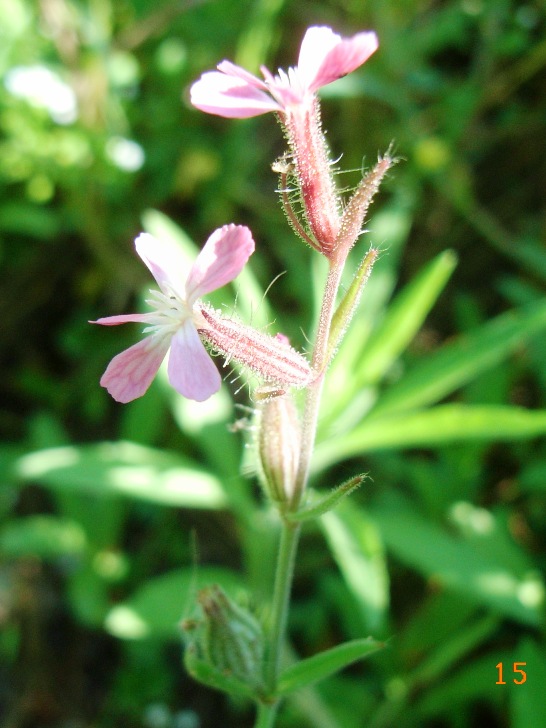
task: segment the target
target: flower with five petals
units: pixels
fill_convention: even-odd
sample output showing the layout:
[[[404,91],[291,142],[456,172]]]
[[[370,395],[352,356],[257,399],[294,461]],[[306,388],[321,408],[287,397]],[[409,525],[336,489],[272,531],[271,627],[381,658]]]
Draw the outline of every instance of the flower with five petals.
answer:
[[[366,61],[379,46],[375,32],[361,32],[349,38],[343,38],[327,27],[314,26],[307,30],[301,44],[297,66],[289,68],[287,72],[280,69],[275,77],[266,67],[260,67],[264,81],[236,65],[224,59],[217,67],[218,71],[206,72],[191,88],[191,102],[197,108],[208,113],[230,118],[247,118],[273,111],[283,115],[290,114],[293,108],[311,103],[318,89],[352,72]]]
[[[231,224],[216,230],[209,238],[187,274],[183,256],[177,248],[146,233],[139,235],[135,242],[136,251],[151,272],[161,291],[152,290],[148,304],[155,310],[149,313],[112,316],[98,319],[95,323],[106,325],[116,325],[128,322],[146,323],[144,331],[148,336],[113,358],[100,381],[116,401],[125,403],[140,397],[147,391],[165,356],[169,350],[168,373],[169,380],[174,389],[187,398],[203,402],[220,388],[221,381],[220,374],[200,339],[198,329],[205,325],[198,298],[232,281],[241,271],[255,247],[251,232],[247,227]]]

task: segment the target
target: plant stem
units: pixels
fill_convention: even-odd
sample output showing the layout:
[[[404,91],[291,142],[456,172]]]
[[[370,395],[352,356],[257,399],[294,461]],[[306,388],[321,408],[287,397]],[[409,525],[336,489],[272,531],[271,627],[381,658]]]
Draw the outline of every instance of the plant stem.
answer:
[[[301,527],[300,524],[295,524],[282,520],[281,533],[275,580],[272,608],[272,622],[270,634],[269,651],[266,669],[266,684],[269,691],[274,692],[278,680],[283,643],[286,629],[290,596],[294,572],[295,560]]]
[[[279,700],[274,703],[259,703],[255,728],[271,728],[273,727],[279,704]]]
[[[297,524],[292,524],[283,520],[276,568],[274,592],[272,606],[272,623],[269,638],[269,649],[265,671],[266,687],[269,693],[274,693],[278,682],[284,638],[286,630],[291,590],[293,580],[295,561],[301,526]],[[256,728],[270,728],[274,723],[280,700],[269,703],[259,703]]]
[[[291,506],[295,510],[299,506],[307,485],[311,459],[314,447],[320,402],[325,372],[328,362],[328,339],[343,267],[342,263],[332,265],[328,274],[321,310],[312,361],[312,366],[318,373],[316,381],[311,384],[307,391],[302,428],[302,440],[299,464]],[[272,622],[269,637],[269,650],[265,676],[267,690],[273,695],[278,683],[283,645],[285,637],[296,556],[301,528],[301,524],[293,523],[282,519],[279,551],[277,561],[272,609]],[[273,728],[280,700],[270,703],[259,703],[255,728]]]
[[[298,508],[306,488],[315,441],[320,403],[326,369],[328,364],[328,343],[331,323],[335,309],[337,295],[345,260],[341,263],[332,265],[329,271],[324,293],[312,361],[312,366],[318,373],[317,379],[308,387],[303,418],[301,450],[292,503],[294,509]]]

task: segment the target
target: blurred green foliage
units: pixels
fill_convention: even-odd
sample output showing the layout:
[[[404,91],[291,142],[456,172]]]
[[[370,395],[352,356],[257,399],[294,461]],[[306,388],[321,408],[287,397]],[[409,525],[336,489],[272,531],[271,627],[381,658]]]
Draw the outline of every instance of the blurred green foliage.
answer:
[[[136,339],[134,327],[106,331],[85,323],[99,316],[136,310],[149,276],[133,255],[132,240],[140,229],[172,236],[190,251],[216,227],[230,221],[250,225],[259,246],[248,274],[231,300],[243,317],[284,332],[302,349],[313,325],[323,266],[293,237],[280,212],[270,163],[283,151],[281,136],[271,117],[235,122],[199,114],[188,105],[188,86],[203,72],[228,57],[251,69],[291,65],[306,26],[324,23],[346,34],[373,27],[381,42],[380,51],[359,71],[324,90],[323,121],[340,170],[339,185],[349,188],[392,140],[401,160],[374,206],[366,238],[383,251],[328,379],[313,484],[321,492],[364,470],[372,476],[347,503],[305,528],[296,581],[289,651],[306,658],[346,640],[389,639],[387,650],[289,698],[278,725],[329,728],[508,725],[518,728],[545,726],[544,594],[546,531],[546,252],[545,244],[546,16],[542,2],[499,0],[323,0],[319,3],[282,1],[5,0],[0,7],[0,179],[1,341],[0,638],[1,710],[8,728],[83,726],[199,728],[253,725],[250,708],[190,682],[181,665],[180,618],[191,615],[196,588],[213,581],[258,609],[268,600],[276,540],[275,519],[240,466],[248,435],[229,431],[247,394],[229,386],[204,406],[179,400],[160,378],[142,400],[120,407],[97,384],[109,359]],[[526,662],[527,683],[513,683],[515,662]],[[262,291],[285,269],[264,300]],[[501,662],[506,685],[496,685]]]

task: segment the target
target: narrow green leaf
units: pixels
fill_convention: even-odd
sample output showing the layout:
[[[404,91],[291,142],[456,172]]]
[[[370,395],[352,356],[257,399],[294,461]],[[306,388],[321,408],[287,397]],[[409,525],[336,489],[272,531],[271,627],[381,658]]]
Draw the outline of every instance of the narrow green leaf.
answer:
[[[320,522],[330,549],[349,591],[354,598],[356,607],[361,619],[362,629],[379,630],[384,626],[385,617],[389,601],[389,580],[383,543],[375,523],[360,509],[355,505],[345,503],[335,511],[325,514]]]
[[[293,522],[301,522],[316,518],[335,508],[340,503],[342,499],[349,495],[360,486],[367,477],[364,473],[354,477],[333,489],[325,495],[314,501],[310,504],[295,513],[286,513],[284,517]]]
[[[398,264],[410,231],[414,214],[414,201],[409,198],[397,199],[396,192],[393,200],[371,216],[368,227],[375,240],[389,240],[388,253],[380,255],[374,266],[373,273],[364,289],[361,302],[331,366],[326,379],[319,429],[328,430],[330,422],[335,419],[337,414],[346,411],[347,405],[361,388],[359,383],[354,377],[354,373],[358,371],[361,359],[373,330],[378,321],[382,320],[387,303],[391,298],[396,285]],[[318,315],[322,299],[323,279],[325,275],[324,270],[319,282],[314,282],[312,289],[315,293],[315,319]],[[324,263],[322,256],[312,256],[315,263],[312,267],[312,272],[316,267],[318,262]]]
[[[397,383],[384,392],[374,408],[370,413],[370,417],[422,406],[438,401],[505,358],[525,341],[542,332],[546,325],[546,301],[519,311],[511,311],[496,318],[470,334],[444,346],[415,367]]]
[[[533,569],[532,561],[528,561],[527,567],[516,568],[507,564],[496,548],[495,538],[487,542],[484,537],[480,549],[472,540],[454,536],[440,526],[427,520],[404,498],[392,494],[382,498],[372,507],[372,514],[380,529],[388,548],[403,562],[443,587],[464,595],[479,606],[488,607],[498,614],[510,617],[524,624],[537,626],[541,623],[545,597],[544,583]]]
[[[409,681],[413,689],[418,685],[428,685],[449,673],[461,662],[463,658],[471,652],[476,650],[494,635],[499,628],[500,618],[495,615],[488,614],[477,617],[454,632],[445,639],[439,642],[427,655],[412,674]]]
[[[376,383],[383,378],[393,363],[412,340],[449,279],[457,263],[457,259],[454,253],[448,250],[436,257],[407,285],[390,306],[380,327],[371,337],[361,359],[357,376],[361,387]]]
[[[159,504],[186,507],[219,509],[227,506],[227,500],[219,480],[187,459],[170,453],[127,442],[107,443],[81,446],[68,446],[37,451],[19,458],[15,465],[15,474],[21,482],[38,481],[49,487],[82,492],[97,496],[125,496]]]
[[[0,532],[0,552],[10,557],[18,557],[31,554],[46,558],[54,558],[68,555],[81,557],[88,545],[85,532],[81,525],[75,521],[48,515],[36,515],[18,519],[14,519],[4,525]]]
[[[460,441],[501,441],[533,438],[546,433],[546,410],[531,410],[507,406],[478,406],[447,404],[422,411],[402,413],[382,418],[367,419],[364,423],[348,434],[321,442],[317,447],[313,465],[315,472],[346,458],[362,455],[366,452],[375,450],[420,447],[438,447]]]
[[[277,695],[283,696],[326,678],[338,672],[354,662],[365,658],[385,647],[385,643],[376,640],[371,637],[350,641],[303,660],[289,667],[282,674],[278,686]]]
[[[334,314],[331,325],[328,346],[328,360],[332,356],[341,341],[358,305],[362,292],[369,278],[374,263],[379,252],[375,249],[371,249],[366,255],[361,262],[354,277],[352,282],[338,306]]]
[[[373,306],[373,302],[368,303],[368,295],[376,282],[376,274],[381,275],[381,257],[376,263],[373,274],[364,292],[364,301],[361,307],[362,314],[355,317],[334,361],[326,381],[324,416],[321,431],[325,432],[337,426],[339,420],[341,429],[350,429],[355,420],[346,423],[345,416],[363,395],[362,412],[368,411],[373,404],[366,392],[383,378],[394,362],[415,336],[455,267],[456,259],[452,251],[446,251],[431,262],[420,273],[397,297],[388,309],[381,324],[370,335],[370,327],[372,323],[366,315],[366,306]]]
[[[510,692],[510,710],[513,728],[528,728],[532,726],[546,726],[546,702],[544,698],[544,688],[546,684],[546,666],[544,641],[540,642],[530,636],[526,636],[519,641],[510,658],[507,657],[504,664],[505,670],[503,677],[513,688]],[[520,685],[513,685],[512,680],[522,680],[522,673],[512,673],[513,666],[518,663],[526,663],[516,666],[526,672],[527,678],[525,682]]]

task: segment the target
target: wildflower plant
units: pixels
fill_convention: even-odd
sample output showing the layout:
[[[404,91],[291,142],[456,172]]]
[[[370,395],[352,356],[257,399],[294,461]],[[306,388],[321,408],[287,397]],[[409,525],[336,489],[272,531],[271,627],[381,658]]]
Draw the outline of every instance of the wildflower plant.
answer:
[[[318,89],[359,68],[379,47],[375,33],[366,31],[345,39],[325,27],[312,27],[304,34],[297,65],[275,75],[262,66],[262,80],[227,60],[220,63],[215,71],[205,73],[191,88],[192,105],[205,112],[229,118],[246,118],[269,112],[276,114],[288,143],[288,152],[272,166],[278,174],[281,197],[288,221],[313,255],[322,255],[329,263],[319,317],[308,357],[294,349],[283,334],[269,335],[232,316],[226,316],[201,299],[233,279],[242,271],[255,247],[250,229],[240,225],[228,224],[211,235],[192,267],[188,271],[167,243],[144,233],[137,238],[136,249],[160,287],[147,300],[153,312],[98,318],[98,324],[144,323],[146,338],[114,358],[100,381],[117,401],[128,402],[144,394],[168,351],[168,378],[177,393],[201,402],[219,390],[220,376],[206,349],[240,365],[260,380],[255,392],[257,469],[266,496],[278,513],[281,533],[271,602],[262,622],[214,585],[199,592],[200,617],[184,621],[187,643],[185,659],[188,670],[198,680],[229,693],[252,697],[258,706],[257,727],[273,726],[282,697],[382,648],[382,644],[371,638],[354,640],[287,667],[283,655],[292,582],[302,523],[329,511],[362,482],[364,476],[357,475],[318,501],[308,502],[308,486],[322,391],[329,367],[350,324],[379,251],[365,248],[361,236],[369,204],[395,159],[387,152],[344,200],[336,187],[329,152],[321,126]],[[361,261],[348,288],[340,295],[340,284],[351,248],[359,247]],[[296,206],[290,187],[297,190],[299,202]]]

